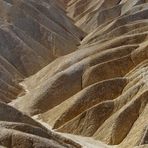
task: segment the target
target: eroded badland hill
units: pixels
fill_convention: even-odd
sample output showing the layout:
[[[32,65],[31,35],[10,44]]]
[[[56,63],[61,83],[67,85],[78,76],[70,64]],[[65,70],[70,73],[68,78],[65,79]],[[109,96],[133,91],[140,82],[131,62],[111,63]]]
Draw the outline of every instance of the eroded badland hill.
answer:
[[[9,148],[110,148],[148,148],[148,0],[0,0],[0,147]]]

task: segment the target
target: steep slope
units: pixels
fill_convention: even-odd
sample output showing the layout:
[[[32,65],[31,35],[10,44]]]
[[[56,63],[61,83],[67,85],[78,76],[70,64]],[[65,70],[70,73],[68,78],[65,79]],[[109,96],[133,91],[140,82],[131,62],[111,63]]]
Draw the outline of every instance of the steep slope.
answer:
[[[26,142],[28,134],[33,139],[31,147],[80,147],[93,148],[98,147],[135,148],[147,147],[148,143],[148,122],[147,118],[148,114],[148,49],[148,0],[142,0],[62,0],[58,1],[46,0],[21,0],[19,1],[15,0],[9,1],[1,0],[1,7],[0,11],[1,21],[1,45],[0,55],[1,67],[1,100],[8,103],[4,108],[10,108],[22,115],[17,119],[0,119],[0,126],[5,134],[14,136],[14,145],[18,146],[16,142],[19,136]],[[7,142],[10,146],[12,142],[8,137],[3,144],[3,134],[1,134],[0,145],[8,146]],[[53,131],[48,130],[42,125],[53,128]],[[22,142],[22,147],[27,145]],[[28,115],[23,118],[24,113]],[[30,142],[26,143],[30,146]],[[36,122],[37,119],[40,123]]]
[[[57,148],[67,147],[71,148],[72,147],[79,148],[82,147],[78,144],[69,139],[64,138],[57,134],[56,134],[42,126],[42,125],[38,123],[29,117],[23,114],[17,110],[3,103],[0,103],[0,145],[10,148],[13,147],[19,148],[34,147],[39,147],[50,148],[48,147]]]
[[[26,0],[0,0],[0,147],[5,147],[10,148],[14,147],[19,148],[35,148],[39,147],[50,148],[48,147],[57,148],[63,148],[67,147],[72,148],[80,148],[81,145],[50,130],[46,128],[31,118],[10,106],[2,102],[8,103],[20,96],[25,94],[25,91],[19,84],[23,79],[34,74],[50,63],[55,59],[61,56],[72,52],[76,50],[81,41],[85,35],[85,33],[75,26],[70,18],[68,18],[62,4],[58,2],[48,0],[44,1]]]
[[[4,97],[3,101],[8,102],[16,97],[22,90],[18,84],[21,80],[35,73],[47,65],[51,62],[58,57],[69,53],[77,50],[77,45],[80,45],[80,40],[84,37],[85,33],[84,33],[74,25],[72,20],[66,16],[65,12],[60,4],[52,1],[47,1],[23,0],[18,1],[16,0],[9,1],[1,0],[0,3],[0,53],[1,73],[0,82],[2,87],[0,89],[0,95]]]

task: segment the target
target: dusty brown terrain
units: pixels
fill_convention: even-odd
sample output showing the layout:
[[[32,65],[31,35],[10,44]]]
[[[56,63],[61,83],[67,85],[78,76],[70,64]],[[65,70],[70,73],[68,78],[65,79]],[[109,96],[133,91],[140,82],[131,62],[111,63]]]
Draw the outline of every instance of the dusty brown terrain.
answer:
[[[74,148],[148,148],[148,0],[47,0],[0,0],[0,147],[15,148],[63,148],[67,147]]]

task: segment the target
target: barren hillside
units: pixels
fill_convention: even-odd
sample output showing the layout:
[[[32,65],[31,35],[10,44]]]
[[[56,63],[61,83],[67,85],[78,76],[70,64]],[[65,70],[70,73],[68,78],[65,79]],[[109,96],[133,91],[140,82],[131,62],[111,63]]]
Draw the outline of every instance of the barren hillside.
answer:
[[[100,148],[148,148],[148,0],[0,0],[0,147],[15,148]]]

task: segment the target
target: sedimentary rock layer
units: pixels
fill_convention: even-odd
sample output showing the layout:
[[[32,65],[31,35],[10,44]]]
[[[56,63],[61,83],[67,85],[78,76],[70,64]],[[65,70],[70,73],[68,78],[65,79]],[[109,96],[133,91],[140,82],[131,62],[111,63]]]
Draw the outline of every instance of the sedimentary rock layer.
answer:
[[[8,147],[12,146],[33,147],[84,147],[93,148],[97,147],[142,148],[148,146],[148,71],[148,0],[62,0],[58,1],[46,0],[11,0],[13,1],[0,0],[0,66],[1,74],[0,81],[1,85],[0,90],[0,100],[8,104],[1,103],[0,111],[2,115],[0,118],[0,127],[3,134],[0,134],[0,145]],[[31,118],[33,117],[46,125],[52,127],[53,131],[46,128],[41,124]],[[12,115],[7,114],[11,111]]]

